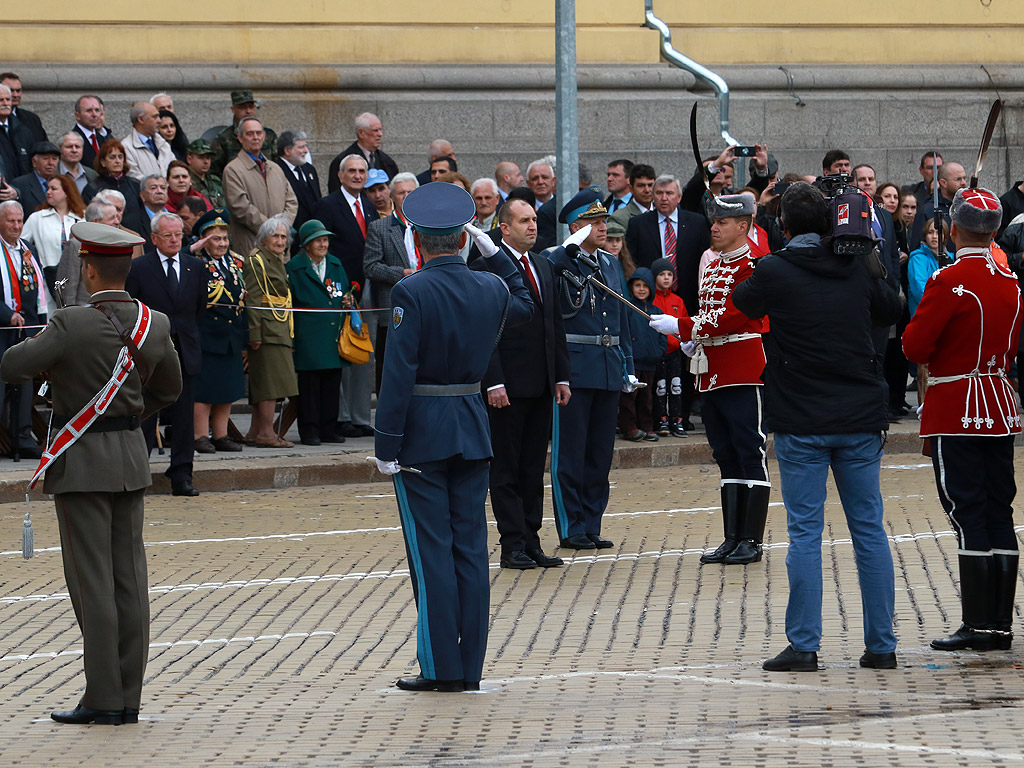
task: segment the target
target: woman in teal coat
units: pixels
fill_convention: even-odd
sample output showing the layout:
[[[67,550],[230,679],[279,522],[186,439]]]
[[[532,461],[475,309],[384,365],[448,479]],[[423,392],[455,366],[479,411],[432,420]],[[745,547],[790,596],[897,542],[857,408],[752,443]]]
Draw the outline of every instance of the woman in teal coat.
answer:
[[[302,444],[341,443],[346,439],[336,433],[342,367],[350,364],[340,358],[338,344],[345,314],[338,312],[294,312],[294,365],[298,379],[298,427]],[[312,219],[300,226],[298,237],[302,249],[286,265],[294,308],[341,309],[352,305],[349,280],[339,260],[328,252],[330,234],[319,220]]]

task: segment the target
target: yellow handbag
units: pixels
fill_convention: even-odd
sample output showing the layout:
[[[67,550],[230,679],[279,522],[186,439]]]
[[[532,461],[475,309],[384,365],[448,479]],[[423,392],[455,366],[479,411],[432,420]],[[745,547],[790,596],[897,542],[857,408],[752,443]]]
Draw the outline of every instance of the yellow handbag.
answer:
[[[373,349],[368,328],[362,321],[359,312],[348,312],[346,316],[339,338],[338,344],[339,354],[342,359],[356,365],[368,363]]]

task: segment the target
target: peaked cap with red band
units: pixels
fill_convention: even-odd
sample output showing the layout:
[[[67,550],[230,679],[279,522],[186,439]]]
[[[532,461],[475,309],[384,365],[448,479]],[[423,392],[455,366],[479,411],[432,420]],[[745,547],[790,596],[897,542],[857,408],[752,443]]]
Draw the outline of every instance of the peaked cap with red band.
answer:
[[[145,240],[138,236],[112,226],[94,222],[77,222],[71,229],[72,236],[81,242],[80,255],[105,256],[130,256],[135,246],[144,244]]]
[[[950,214],[952,222],[962,229],[977,233],[995,233],[999,228],[1002,217],[1002,206],[997,196],[991,191],[981,188],[958,190],[950,207]]]

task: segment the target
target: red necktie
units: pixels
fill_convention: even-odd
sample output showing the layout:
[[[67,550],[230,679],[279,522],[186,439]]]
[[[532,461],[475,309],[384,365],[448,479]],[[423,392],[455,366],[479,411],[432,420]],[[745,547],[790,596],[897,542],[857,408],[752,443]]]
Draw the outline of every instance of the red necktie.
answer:
[[[96,136],[95,131],[91,137],[91,144],[95,152],[98,153],[99,151],[99,147]]]
[[[541,295],[539,287],[530,267],[529,261],[527,256],[523,255],[521,259],[525,272],[534,291],[539,299]]]
[[[360,201],[357,199],[355,202],[355,217],[362,233],[364,240],[365,240],[367,233],[367,227],[364,215],[361,209]]]
[[[676,235],[670,219],[666,218],[665,223],[665,233],[664,242],[666,258],[670,261],[677,275],[676,251],[677,241]],[[678,284],[678,279],[676,275],[673,280],[672,286],[673,290]]]

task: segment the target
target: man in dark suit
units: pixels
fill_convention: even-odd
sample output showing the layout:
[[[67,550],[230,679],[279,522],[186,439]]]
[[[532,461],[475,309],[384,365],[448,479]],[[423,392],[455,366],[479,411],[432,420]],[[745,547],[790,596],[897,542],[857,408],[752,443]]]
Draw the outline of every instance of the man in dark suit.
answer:
[[[322,196],[319,178],[313,165],[308,162],[308,137],[303,131],[283,131],[278,140],[278,157],[275,161],[282,169],[297,198],[298,208],[293,227],[296,231],[307,221],[313,218],[313,207]],[[293,243],[293,253],[297,252],[299,246],[297,237]]]
[[[80,97],[76,102],[74,112],[76,123],[72,130],[82,135],[84,142],[82,163],[90,167],[94,167],[94,162],[100,146],[113,136],[105,126],[105,110],[103,101],[96,95],[88,94]]]
[[[503,206],[499,216],[502,239],[500,246],[517,265],[538,309],[529,322],[504,331],[482,382],[489,408],[493,456],[489,481],[491,502],[500,537],[501,567],[519,569],[562,565],[562,559],[545,555],[538,536],[542,521],[544,486],[543,479],[548,443],[551,433],[553,398],[561,406],[569,401],[570,366],[566,339],[550,261],[531,251],[537,237],[537,214],[528,202],[512,199]],[[472,268],[483,268],[487,259],[477,259]]]
[[[21,103],[23,93],[22,86],[19,76],[12,72],[0,73],[0,83],[8,87],[11,92],[13,110],[12,115],[23,125],[28,129],[31,134],[33,143],[43,141],[48,141],[48,137],[39,117],[34,113],[22,108]]]
[[[628,222],[625,239],[629,251],[638,267],[650,267],[656,259],[667,258],[675,268],[677,281],[671,289],[684,301],[689,317],[698,314],[699,263],[704,251],[710,247],[710,234],[707,220],[704,215],[684,210],[681,206],[682,186],[678,177],[663,174],[654,181],[654,210],[634,216]],[[689,415],[695,393],[693,376],[684,364],[682,374],[682,394],[681,411],[684,429],[694,430]]]
[[[13,102],[10,89],[6,86],[0,85],[0,174],[6,178],[14,178],[29,171],[29,151],[33,144],[31,132],[13,114]]]
[[[339,162],[338,178],[340,186],[336,191],[318,200],[313,209],[313,218],[319,220],[331,234],[329,252],[340,260],[350,281],[361,286],[356,293],[357,299],[363,299],[361,292],[365,282],[363,268],[365,243],[369,225],[379,218],[377,211],[363,191],[367,175],[367,163],[361,154],[343,157]],[[367,363],[343,368],[342,379],[343,401],[339,410],[340,434],[346,437],[368,436],[372,434],[370,423],[370,401],[373,367]]]
[[[40,205],[46,202],[46,190],[49,180],[53,178],[57,171],[60,157],[60,150],[50,142],[39,142],[31,147],[31,170],[27,173],[14,179],[9,183],[18,191],[19,199],[23,208],[29,215]]]
[[[606,178],[609,195],[603,203],[610,215],[627,206],[632,201],[629,179],[634,164],[630,160],[624,158],[612,160],[608,165]]]
[[[676,267],[677,283],[672,290],[682,298],[691,316],[697,314],[698,308],[697,296],[699,263],[703,252],[710,247],[710,236],[705,216],[683,210],[679,206],[682,195],[681,184],[677,177],[663,174],[654,181],[654,210],[632,217],[627,225],[626,244],[637,266],[650,267],[655,260],[666,257]],[[666,250],[666,242],[675,246],[670,250]]]
[[[412,173],[400,173],[392,180],[390,194],[394,209],[391,216],[369,223],[364,252],[364,272],[372,287],[372,303],[375,308],[391,310],[391,290],[393,285],[423,265],[412,241],[412,236],[402,212],[402,205],[406,196],[419,186]],[[376,383],[379,391],[390,316],[390,312],[375,313],[384,322],[378,322],[375,341]]]
[[[171,336],[178,354],[182,375],[181,396],[170,406],[162,410],[164,421],[172,424],[170,455],[170,465],[164,474],[171,480],[172,494],[180,496],[196,496],[200,493],[192,486],[192,471],[194,452],[193,413],[193,383],[201,364],[201,349],[199,341],[198,320],[205,308],[207,299],[206,270],[197,258],[182,252],[183,225],[179,215],[161,211],[151,220],[154,248],[133,261],[126,283],[126,290],[135,298],[169,317]],[[153,415],[142,424],[150,453],[156,443],[157,415]]]
[[[383,133],[381,121],[376,115],[367,112],[359,115],[355,120],[357,140],[341,152],[331,161],[328,174],[328,192],[333,193],[340,187],[339,174],[341,162],[346,156],[354,154],[363,158],[367,164],[367,168],[379,168],[387,173],[389,180],[394,178],[399,172],[397,164],[392,158],[380,149]]]

